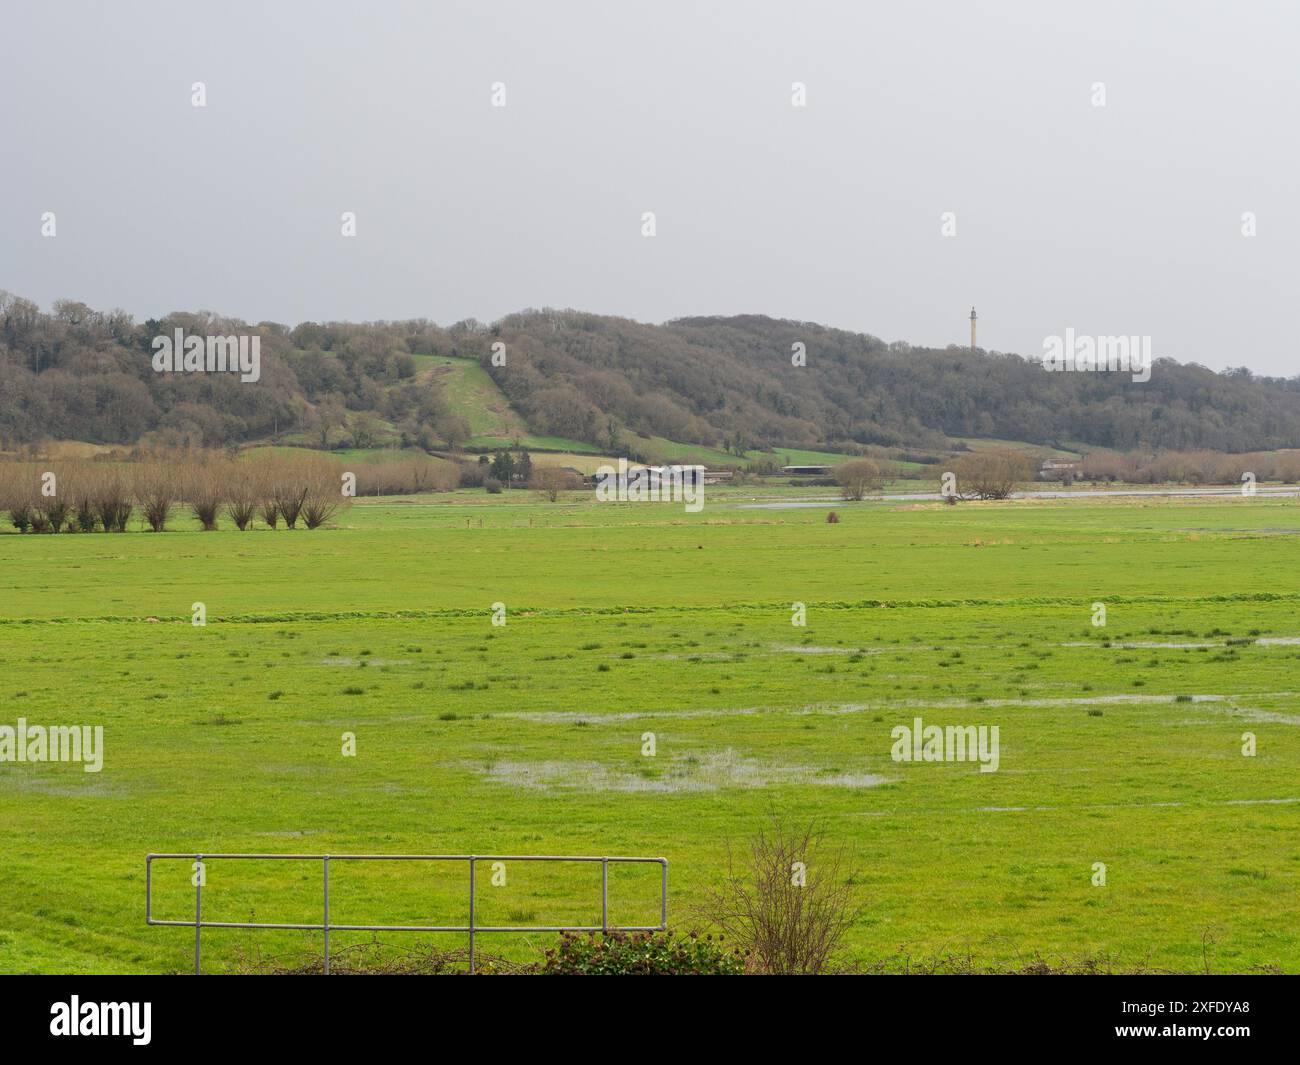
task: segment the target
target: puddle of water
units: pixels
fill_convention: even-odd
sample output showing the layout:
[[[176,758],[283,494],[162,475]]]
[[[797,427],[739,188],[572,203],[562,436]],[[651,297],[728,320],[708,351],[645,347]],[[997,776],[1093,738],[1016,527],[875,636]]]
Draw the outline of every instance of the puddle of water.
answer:
[[[689,652],[687,653],[663,653],[640,656],[644,659],[670,661],[693,659],[718,660],[730,660],[733,656],[733,652]]]
[[[274,837],[302,837],[310,835],[318,834],[324,830],[316,829],[310,829],[306,830],[290,830],[268,831],[254,833],[259,836]]]
[[[1213,707],[1212,709],[1221,711],[1235,717],[1262,723],[1272,723],[1290,725],[1300,725],[1300,716],[1286,714],[1245,707],[1232,706],[1228,707]]]
[[[1127,642],[1110,642],[1107,648],[1098,643],[1086,641],[1077,641],[1058,644],[1062,647],[1099,647],[1103,649],[1193,649],[1221,647],[1226,645],[1218,642],[1159,642],[1149,641]]]
[[[130,792],[120,784],[103,782],[95,779],[98,774],[85,774],[80,766],[72,765],[69,769],[75,769],[77,775],[73,777],[70,773],[60,773],[59,778],[39,776],[31,773],[17,773],[0,776],[0,787],[8,787],[11,791],[61,798],[127,798]],[[81,782],[83,775],[86,782]]]
[[[1240,489],[1233,487],[1206,487],[1202,488],[1132,489],[1116,489],[1110,490],[1078,489],[1067,491],[1035,490],[1012,493],[1012,499],[1094,499],[1136,497],[1199,497],[1240,496]],[[827,498],[820,500],[807,499],[757,503],[735,504],[735,509],[750,510],[770,510],[847,508],[854,505],[843,500]],[[934,502],[942,499],[939,493],[897,493],[867,497],[862,503]],[[1257,491],[1257,496],[1279,497],[1288,498],[1300,494],[1300,490],[1292,488],[1266,487]]]
[[[945,815],[956,813],[1011,813],[1042,812],[1057,813],[1078,810],[1130,809],[1239,806],[1264,805],[1291,805],[1300,803],[1300,797],[1254,798],[1219,800],[1200,802],[1162,801],[1131,803],[1041,805],[1029,806],[989,806],[936,810],[931,808],[912,810],[861,811],[857,816],[874,817],[906,817],[917,816],[928,817],[939,812]]]
[[[410,664],[409,660],[391,660],[368,657],[360,660],[335,656],[321,660],[318,664],[326,666],[353,667],[364,661],[368,666],[400,666]]]
[[[726,708],[728,709],[675,711],[669,710],[633,711],[604,714],[593,714],[581,712],[547,711],[531,711],[498,713],[492,716],[543,724],[576,724],[597,725],[649,718],[671,717],[677,719],[740,716],[755,714],[761,712],[760,708]]]
[[[1229,646],[1226,641],[1192,642],[1171,642],[1135,641],[1133,642],[1111,642],[1107,649],[1188,649],[1217,648]],[[1260,638],[1251,641],[1250,645],[1259,646],[1300,646],[1300,636]],[[1103,647],[1100,643],[1089,641],[1072,641],[1056,645],[1062,647]]]
[[[685,710],[652,710],[597,714],[564,711],[504,712],[492,716],[545,724],[607,724],[651,718],[689,719],[756,715],[765,713],[804,716],[820,715],[833,716],[871,712],[881,714],[912,711],[918,709],[964,709],[977,711],[986,708],[1016,707],[1041,708],[1073,706],[1167,704],[1175,703],[1179,696],[1160,694],[1115,694],[1083,697],[988,699],[981,702],[961,699],[919,699],[872,703],[809,704],[800,706],[771,706]],[[1241,699],[1292,698],[1300,694],[1292,691],[1253,692],[1247,695],[1191,694],[1190,701],[1195,704],[1217,704]],[[1284,715],[1279,721],[1291,723]]]
[[[482,771],[491,782],[513,787],[544,791],[561,790],[596,792],[650,793],[670,794],[714,791],[727,788],[751,789],[794,784],[863,789],[888,783],[890,778],[866,772],[826,772],[810,766],[783,766],[744,757],[731,749],[709,754],[673,757],[660,775],[648,775],[611,768],[591,761],[573,762],[551,761],[528,762],[501,760]]]
[[[776,645],[771,650],[781,653],[823,655],[824,654],[839,654],[844,655],[861,654],[876,654],[883,653],[883,650],[874,648],[851,648],[828,646],[791,645]]]

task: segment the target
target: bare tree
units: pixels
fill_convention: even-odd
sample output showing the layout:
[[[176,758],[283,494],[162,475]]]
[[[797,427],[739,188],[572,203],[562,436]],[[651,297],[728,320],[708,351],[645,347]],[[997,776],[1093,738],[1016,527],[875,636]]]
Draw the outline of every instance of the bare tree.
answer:
[[[868,458],[860,458],[843,463],[835,468],[835,474],[840,487],[842,499],[851,500],[862,500],[868,491],[882,489],[884,481],[883,471],[878,463]]]
[[[433,429],[446,444],[448,448],[454,451],[472,437],[472,432],[469,422],[459,415],[447,414],[437,420]]]
[[[1012,448],[997,447],[984,450],[970,452],[960,457],[953,465],[959,495],[987,500],[1006,499],[1022,484],[1030,480],[1034,472],[1033,462],[1027,455]]]
[[[561,467],[551,466],[539,466],[534,468],[531,478],[531,486],[551,502],[556,502],[562,491],[571,490],[578,486],[577,479],[572,472]]]
[[[347,426],[346,410],[340,399],[335,396],[330,396],[317,405],[314,414],[314,427],[319,436],[320,445],[322,449],[329,449],[329,436],[331,429],[337,426]]]

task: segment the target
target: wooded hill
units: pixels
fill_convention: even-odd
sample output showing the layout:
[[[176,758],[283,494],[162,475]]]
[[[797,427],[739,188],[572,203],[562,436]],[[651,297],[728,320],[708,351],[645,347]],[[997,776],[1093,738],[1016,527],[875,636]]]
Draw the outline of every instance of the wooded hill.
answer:
[[[916,348],[824,326],[754,315],[679,319],[659,326],[574,311],[524,311],[487,325],[470,320],[443,327],[423,319],[370,323],[249,324],[204,312],[180,312],[138,323],[121,311],[99,312],[72,301],[58,301],[48,314],[28,300],[0,292],[0,446],[53,438],[128,445],[138,442],[219,446],[307,433],[329,442],[331,424],[345,430],[364,422],[423,446],[463,444],[473,433],[428,363],[432,355],[479,360],[530,433],[587,443],[616,453],[629,433],[739,452],[772,446],[842,450],[856,444],[936,450],[958,436],[1109,448],[1244,451],[1300,446],[1300,378],[1260,378],[1243,369],[1220,372],[1160,359],[1145,384],[1120,373],[1046,373],[1037,362],[1012,354]],[[178,328],[199,335],[254,332],[261,336],[261,379],[249,385],[233,374],[157,374],[151,367],[152,338]],[[805,345],[806,366],[791,365],[794,344]],[[495,343],[504,343],[505,366],[491,365]]]

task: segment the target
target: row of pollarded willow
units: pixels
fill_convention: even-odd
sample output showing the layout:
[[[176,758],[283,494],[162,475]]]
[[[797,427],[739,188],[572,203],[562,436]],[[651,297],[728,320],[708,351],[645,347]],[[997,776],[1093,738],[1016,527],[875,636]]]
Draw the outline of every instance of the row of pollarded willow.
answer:
[[[350,498],[344,494],[344,474],[336,462],[311,452],[233,459],[220,452],[182,451],[150,454],[135,463],[109,463],[96,461],[0,462],[0,511],[19,532],[48,533],[93,532],[125,532],[134,524],[149,531],[163,532],[185,507],[203,530],[215,530],[225,518],[240,530],[249,530],[260,521],[270,528],[303,526],[313,530],[326,524]]]

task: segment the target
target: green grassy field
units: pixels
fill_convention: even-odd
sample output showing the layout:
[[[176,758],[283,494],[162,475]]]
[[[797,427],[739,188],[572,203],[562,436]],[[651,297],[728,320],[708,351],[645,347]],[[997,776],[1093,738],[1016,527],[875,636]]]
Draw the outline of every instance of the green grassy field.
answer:
[[[1036,957],[1224,973],[1268,965],[1300,973],[1300,512],[1293,500],[1082,500],[988,504],[836,504],[843,521],[826,525],[823,510],[741,510],[721,492],[697,515],[668,504],[543,503],[523,493],[360,502],[321,531],[181,532],[0,538],[0,723],[103,724],[104,770],[91,775],[75,764],[0,764],[0,972],[167,972],[190,965],[192,933],[144,925],[144,854],[153,851],[661,854],[670,861],[670,921],[680,928],[725,869],[726,841],[742,842],[772,811],[792,820],[818,818],[850,854],[863,915],[848,939],[851,959],[892,965],[953,953],[1008,967]],[[339,923],[465,921],[465,869],[341,864],[331,872],[332,919]],[[205,920],[318,921],[321,907],[319,865],[209,863]],[[482,869],[475,903],[480,923],[598,922],[598,871],[513,865],[500,887]],[[936,725],[998,725],[1001,765],[893,762],[891,728],[917,718]],[[204,931],[206,970],[320,948],[316,932]],[[612,922],[653,921],[658,888],[653,869],[611,873]],[[176,862],[155,872],[155,915],[185,920],[194,910],[188,868]],[[481,949],[525,957],[553,936],[485,936]],[[207,626],[190,625],[192,603],[206,604]],[[1093,602],[1107,604],[1107,626],[1091,625]],[[791,625],[793,603],[806,603],[807,626]],[[356,734],[356,757],[341,755],[343,733]],[[370,936],[335,932],[335,950]],[[1244,732],[1256,735],[1257,755],[1242,756]],[[507,624],[490,624],[495,602],[506,604]],[[655,733],[657,755],[642,756],[644,733]],[[1096,862],[1108,867],[1105,887],[1091,884]]]

